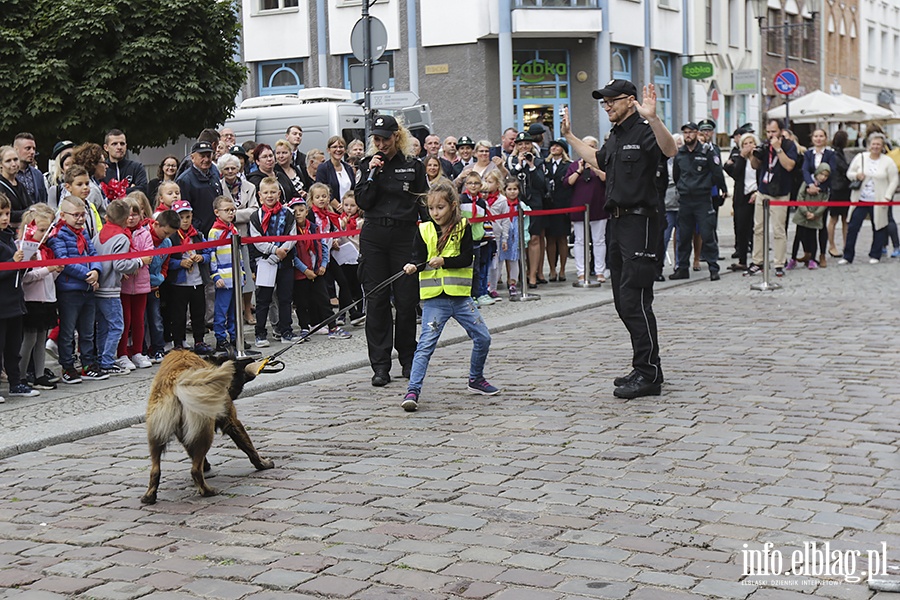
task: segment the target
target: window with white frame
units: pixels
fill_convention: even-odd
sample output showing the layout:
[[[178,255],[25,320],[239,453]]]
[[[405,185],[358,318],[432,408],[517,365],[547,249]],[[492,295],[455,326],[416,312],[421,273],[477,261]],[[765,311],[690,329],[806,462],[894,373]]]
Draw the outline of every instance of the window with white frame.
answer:
[[[867,31],[868,59],[868,68],[875,68],[877,65],[876,60],[878,52],[878,39],[874,27],[868,27]]]
[[[738,47],[740,44],[740,34],[741,30],[740,23],[741,12],[740,0],[729,0],[729,11],[728,15],[729,27],[729,45],[733,47]]]
[[[295,93],[304,87],[303,70],[304,65],[302,60],[295,59],[286,61],[273,61],[258,63],[259,91],[260,95],[289,94]]]
[[[258,0],[258,10],[260,13],[277,11],[287,9],[294,9],[299,7],[299,0]]]

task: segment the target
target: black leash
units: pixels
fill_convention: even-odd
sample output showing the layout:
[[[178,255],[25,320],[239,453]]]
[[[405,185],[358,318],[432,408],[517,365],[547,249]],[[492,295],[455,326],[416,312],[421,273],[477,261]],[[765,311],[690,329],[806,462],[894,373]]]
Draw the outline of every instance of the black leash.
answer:
[[[279,356],[298,345],[304,342],[312,335],[321,329],[333,323],[342,315],[346,314],[356,306],[384,289],[405,274],[405,271],[401,270],[376,286],[360,299],[347,306],[311,328],[308,332],[273,354],[263,359],[257,374],[264,373],[270,374],[284,371],[285,365],[282,360],[277,360]],[[416,266],[417,272],[428,263],[421,263]]]

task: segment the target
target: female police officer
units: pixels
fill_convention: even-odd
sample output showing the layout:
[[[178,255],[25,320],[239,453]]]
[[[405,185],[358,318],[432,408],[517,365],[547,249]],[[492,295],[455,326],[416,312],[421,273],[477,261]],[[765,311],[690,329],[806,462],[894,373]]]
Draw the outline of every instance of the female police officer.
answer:
[[[374,120],[371,141],[377,153],[362,160],[360,164],[360,178],[355,190],[357,204],[366,214],[360,238],[360,253],[359,268],[360,278],[367,300],[366,334],[370,364],[373,370],[372,385],[383,386],[390,382],[391,351],[396,347],[404,378],[408,378],[416,345],[416,308],[419,296],[417,277],[401,277],[392,284],[392,290],[385,289],[371,296],[369,291],[402,269],[410,260],[418,220],[428,218],[424,205],[424,195],[429,190],[424,165],[413,156],[407,154],[410,148],[410,132],[392,117],[379,115]],[[396,309],[396,321],[392,322],[391,295]]]

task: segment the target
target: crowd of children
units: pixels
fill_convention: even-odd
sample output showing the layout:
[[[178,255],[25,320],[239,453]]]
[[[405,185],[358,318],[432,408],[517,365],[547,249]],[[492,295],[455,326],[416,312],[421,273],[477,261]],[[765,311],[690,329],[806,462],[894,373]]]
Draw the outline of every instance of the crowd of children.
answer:
[[[234,201],[221,195],[213,202],[215,221],[209,232],[195,230],[192,204],[182,199],[178,184],[162,181],[152,204],[140,190],[105,204],[98,227],[88,229],[84,223],[97,211],[89,198],[92,179],[82,166],[67,168],[57,212],[45,204],[35,204],[24,213],[18,229],[11,224],[11,201],[0,193],[0,261],[11,262],[104,256],[99,260],[0,272],[0,287],[6,300],[0,307],[0,363],[9,383],[9,397],[30,397],[55,388],[58,382],[77,384],[87,380],[102,380],[160,363],[168,349],[188,348],[201,355],[229,351],[237,342],[236,328],[241,324],[236,313],[234,288],[252,277],[256,279],[256,347],[268,347],[267,325],[269,312],[277,312],[275,339],[290,342],[298,339],[292,328],[292,308],[296,310],[300,337],[308,336],[312,327],[334,315],[325,279],[330,275],[341,291],[342,309],[363,298],[357,277],[358,236],[251,244],[249,265],[241,257],[233,264],[230,244],[208,248],[199,245],[207,241],[229,240],[236,234]],[[304,198],[282,199],[278,181],[264,178],[259,189],[260,208],[250,216],[250,236],[280,236],[357,230],[364,222],[350,190],[342,200],[343,213],[331,212],[331,190],[322,184],[310,188],[311,213]],[[215,297],[212,318],[215,348],[207,345],[206,291],[209,286]],[[330,340],[352,337],[335,322],[327,325]],[[351,323],[360,324],[366,319],[360,302],[349,310]],[[170,254],[136,257],[129,255],[158,248],[172,248]],[[47,366],[46,352],[58,357],[61,373]],[[193,344],[185,345],[190,331]]]

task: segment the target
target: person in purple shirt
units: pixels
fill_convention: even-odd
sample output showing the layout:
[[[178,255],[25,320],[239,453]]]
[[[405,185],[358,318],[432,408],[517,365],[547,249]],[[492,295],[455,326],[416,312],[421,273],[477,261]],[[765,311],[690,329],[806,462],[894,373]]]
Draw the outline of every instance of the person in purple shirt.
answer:
[[[604,208],[606,198],[605,173],[594,168],[583,159],[570,163],[564,181],[564,186],[572,188],[571,207],[589,205],[589,222],[591,234],[595,280],[604,283],[608,274],[606,266],[606,228],[608,216]],[[571,213],[571,220],[574,224],[575,241],[573,246],[578,281],[583,282],[591,263],[585,263],[584,240],[584,212]],[[591,136],[586,136],[582,140],[594,149],[599,149],[599,141]]]

